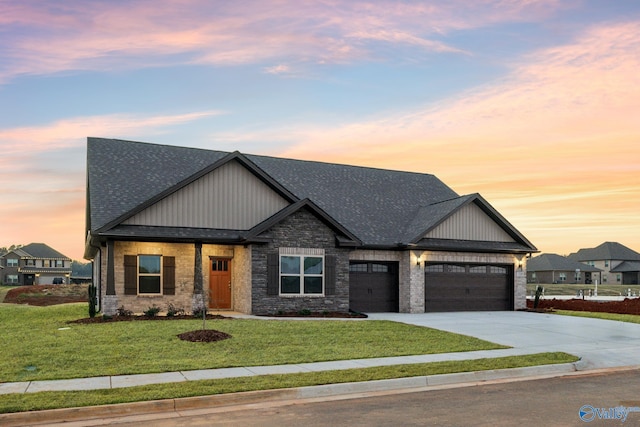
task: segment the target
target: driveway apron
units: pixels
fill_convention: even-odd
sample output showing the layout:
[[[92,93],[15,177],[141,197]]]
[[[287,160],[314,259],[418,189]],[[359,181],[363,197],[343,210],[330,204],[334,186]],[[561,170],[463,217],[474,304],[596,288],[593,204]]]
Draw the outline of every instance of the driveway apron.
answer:
[[[605,320],[542,313],[520,312],[506,312],[464,312],[415,314],[393,313],[374,313],[369,315],[370,319],[394,321],[433,328],[475,337],[496,343],[511,346],[526,353],[552,352],[562,351],[582,358],[577,364],[578,370],[640,365],[640,324],[636,324]]]

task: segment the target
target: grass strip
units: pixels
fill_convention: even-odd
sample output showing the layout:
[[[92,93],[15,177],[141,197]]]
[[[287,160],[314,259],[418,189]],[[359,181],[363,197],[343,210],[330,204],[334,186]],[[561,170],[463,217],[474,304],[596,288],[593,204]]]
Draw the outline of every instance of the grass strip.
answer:
[[[595,318],[600,319],[611,320],[630,323],[635,323],[640,324],[640,315],[622,314],[611,313],[597,312],[577,311],[565,310],[555,310],[555,314],[579,317]]]
[[[0,413],[5,413],[112,404],[211,395],[250,391],[288,388],[329,384],[368,381],[387,379],[500,369],[575,362],[579,358],[561,352],[460,361],[451,361],[331,371],[235,378],[142,386],[120,389],[62,392],[48,392],[0,395]]]

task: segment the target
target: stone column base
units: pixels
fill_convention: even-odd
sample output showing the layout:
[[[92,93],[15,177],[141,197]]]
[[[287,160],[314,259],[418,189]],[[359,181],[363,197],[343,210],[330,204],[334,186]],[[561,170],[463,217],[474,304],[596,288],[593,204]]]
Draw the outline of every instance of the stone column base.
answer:
[[[102,297],[102,311],[103,315],[112,316],[116,315],[117,310],[118,306],[118,300],[117,295],[106,295]]]

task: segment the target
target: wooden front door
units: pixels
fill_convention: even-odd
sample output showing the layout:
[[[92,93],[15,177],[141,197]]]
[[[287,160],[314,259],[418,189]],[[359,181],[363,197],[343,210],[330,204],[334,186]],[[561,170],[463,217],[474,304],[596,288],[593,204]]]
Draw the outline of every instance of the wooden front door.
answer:
[[[231,259],[225,258],[211,258],[210,268],[209,297],[209,307],[213,309],[231,309]]]

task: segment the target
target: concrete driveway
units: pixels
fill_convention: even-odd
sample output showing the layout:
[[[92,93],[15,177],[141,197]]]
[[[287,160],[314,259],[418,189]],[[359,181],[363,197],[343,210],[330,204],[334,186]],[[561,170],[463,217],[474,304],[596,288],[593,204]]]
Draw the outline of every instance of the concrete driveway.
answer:
[[[581,357],[581,361],[576,364],[579,370],[640,365],[640,324],[549,314],[525,312],[457,312],[453,313],[433,313],[415,314],[393,313],[377,313],[369,314],[370,319],[389,320],[433,328],[476,337],[492,342],[514,347],[520,353],[525,354],[542,352],[561,351]]]

